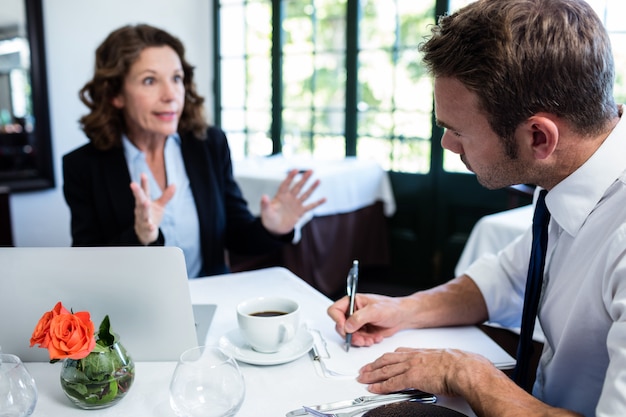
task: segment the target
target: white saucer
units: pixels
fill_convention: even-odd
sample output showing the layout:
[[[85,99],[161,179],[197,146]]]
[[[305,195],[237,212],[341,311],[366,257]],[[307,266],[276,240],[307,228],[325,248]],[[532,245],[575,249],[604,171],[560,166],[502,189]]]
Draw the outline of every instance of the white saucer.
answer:
[[[219,346],[239,361],[255,365],[274,365],[286,363],[295,360],[308,352],[312,348],[314,340],[311,334],[302,326],[296,334],[293,340],[283,346],[278,352],[272,353],[261,353],[254,350],[243,338],[239,329],[233,329],[219,339]]]

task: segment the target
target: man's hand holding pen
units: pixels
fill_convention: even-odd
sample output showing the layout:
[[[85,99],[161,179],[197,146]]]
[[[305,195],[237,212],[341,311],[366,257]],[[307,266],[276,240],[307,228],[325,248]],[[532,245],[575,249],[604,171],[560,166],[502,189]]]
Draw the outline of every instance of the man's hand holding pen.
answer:
[[[355,259],[347,277],[346,296],[336,302],[328,309],[328,313],[336,323],[336,329],[338,333],[345,336],[345,348],[348,353],[350,346],[371,346],[394,334],[399,330],[407,327],[403,320],[402,310],[398,308],[398,304],[404,297],[390,297],[372,294],[357,294],[357,289],[359,277],[359,261]]]
[[[329,307],[327,312],[336,324],[336,331],[350,341],[351,346],[370,346],[377,343],[403,329],[416,327],[411,317],[404,312],[400,306],[405,302],[411,303],[410,297],[390,297],[383,295],[359,293],[355,292],[353,310],[350,314],[350,296],[345,296],[338,300]]]

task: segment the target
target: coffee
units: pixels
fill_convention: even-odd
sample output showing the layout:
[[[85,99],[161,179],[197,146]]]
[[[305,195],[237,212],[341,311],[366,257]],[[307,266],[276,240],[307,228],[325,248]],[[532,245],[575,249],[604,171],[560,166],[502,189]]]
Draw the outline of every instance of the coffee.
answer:
[[[274,317],[283,315],[288,314],[288,313],[280,311],[262,311],[258,312],[252,313],[249,315],[253,316],[258,317]]]
[[[299,321],[300,311],[298,303],[294,300],[277,296],[261,296],[243,301],[237,305],[237,320],[242,337],[255,351],[265,353],[274,353],[279,351],[282,346],[293,340],[299,327]]]

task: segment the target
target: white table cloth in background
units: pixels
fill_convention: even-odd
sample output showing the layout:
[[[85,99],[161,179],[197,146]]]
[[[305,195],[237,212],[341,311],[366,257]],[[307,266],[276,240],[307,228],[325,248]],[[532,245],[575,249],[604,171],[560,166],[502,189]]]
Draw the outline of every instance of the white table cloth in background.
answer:
[[[316,208],[307,218],[351,212],[370,205],[378,201],[383,201],[385,215],[389,217],[395,213],[396,205],[390,181],[387,173],[376,161],[357,159],[353,157],[347,157],[341,160],[318,160],[307,157],[296,157],[286,158],[280,155],[268,157],[252,158],[233,162],[234,176],[239,185],[252,213],[256,215],[260,215],[260,200],[263,193],[273,198],[279,185],[285,178],[288,171],[292,169],[304,170],[312,169],[314,173],[311,180],[318,179],[322,182],[317,190],[312,194],[309,200],[314,201],[323,197],[327,199],[326,203]]]
[[[533,205],[524,206],[489,215],[483,217],[477,222],[472,230],[455,269],[455,276],[462,274],[476,259],[487,253],[495,254],[516,238],[523,233],[532,225]]]
[[[197,304],[216,304],[217,308],[206,339],[206,344],[218,344],[221,337],[237,328],[236,305],[245,299],[258,296],[279,294],[297,300],[301,307],[301,320],[308,326],[319,330],[327,339],[329,344],[343,343],[334,330],[334,324],[325,311],[332,301],[284,268],[271,268],[261,270],[199,279],[189,281],[192,303]],[[352,398],[367,394],[365,386],[356,382],[354,378],[332,378],[320,374],[318,366],[308,353],[291,362],[279,365],[261,366],[240,363],[246,386],[246,397],[237,417],[282,417],[288,412],[301,406]],[[39,399],[33,417],[71,417],[75,416],[106,417],[118,416],[167,417],[175,416],[169,405],[169,384],[175,366],[175,362],[141,362],[136,364],[136,379],[125,399],[108,409],[86,411],[75,408],[63,394],[59,382],[60,364],[38,363],[28,362],[27,367],[36,381],[39,392]],[[418,330],[404,332],[397,338],[396,343],[407,343],[408,332],[417,332],[414,340],[459,347],[467,346],[495,361],[508,357],[490,338],[476,328],[461,328],[442,329],[437,342],[428,339]],[[463,399],[440,397],[438,404],[461,411],[471,417],[475,415]],[[358,349],[354,348],[345,356],[351,360],[358,359],[368,348]],[[392,336],[386,340],[388,349],[392,350],[396,345]],[[163,343],[167,343],[168,335],[163,335]],[[354,363],[355,369],[361,365]]]
[[[252,158],[233,162],[234,176],[252,213],[258,215],[260,211],[260,200],[263,194],[273,197],[290,169],[313,170],[312,180],[319,179],[321,184],[309,198],[311,202],[326,197],[326,202],[304,216],[296,225],[293,245],[286,245],[280,252],[261,256],[251,256],[233,253],[229,254],[231,270],[235,272],[273,266],[284,266],[326,295],[334,297],[345,290],[345,279],[354,259],[358,259],[363,270],[370,266],[377,267],[388,266],[390,262],[390,252],[388,238],[387,219],[395,213],[396,205],[388,173],[375,161],[357,159],[351,156],[341,160],[318,160],[307,157],[285,157],[278,155],[270,157]]]

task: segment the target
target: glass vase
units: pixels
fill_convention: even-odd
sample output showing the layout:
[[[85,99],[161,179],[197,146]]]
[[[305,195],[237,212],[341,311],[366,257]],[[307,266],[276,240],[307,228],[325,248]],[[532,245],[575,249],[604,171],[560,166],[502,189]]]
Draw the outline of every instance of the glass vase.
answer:
[[[62,388],[67,397],[78,407],[84,409],[96,409],[109,407],[120,401],[126,394],[133,383],[135,372],[134,362],[121,343],[116,342],[103,352],[92,352],[86,357],[79,360],[67,359],[63,361],[60,379]]]

